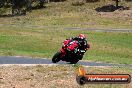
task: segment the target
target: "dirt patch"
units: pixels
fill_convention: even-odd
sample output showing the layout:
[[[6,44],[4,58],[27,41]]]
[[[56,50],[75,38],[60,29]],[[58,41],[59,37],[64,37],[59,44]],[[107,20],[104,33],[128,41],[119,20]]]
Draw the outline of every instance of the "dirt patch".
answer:
[[[132,18],[132,10],[122,10],[124,11],[120,10],[117,10],[113,12],[98,12],[102,17],[113,18],[130,18],[128,19]]]
[[[25,66],[13,65],[11,66],[0,66],[0,88],[94,88],[110,88],[108,87],[117,88],[132,88],[132,83],[128,84],[100,84],[94,85],[96,84],[90,84],[82,86],[78,85],[76,81],[75,68],[73,66],[69,65],[59,65],[53,66],[43,65],[29,66]],[[127,73],[132,74],[132,70],[126,70],[117,68],[111,69],[113,68],[101,68],[93,67],[89,67],[87,68],[88,73],[94,73],[92,74],[101,73]]]
[[[0,84],[1,88],[57,88],[55,87],[60,88],[64,87],[62,86],[70,88],[76,87],[79,85],[76,82],[75,77],[72,70],[68,67],[64,68],[64,67],[52,66],[54,67],[50,66],[43,66],[39,65],[35,66],[28,66],[22,67],[24,66],[19,66],[13,65],[15,66],[9,66],[5,67],[5,66],[0,67]]]

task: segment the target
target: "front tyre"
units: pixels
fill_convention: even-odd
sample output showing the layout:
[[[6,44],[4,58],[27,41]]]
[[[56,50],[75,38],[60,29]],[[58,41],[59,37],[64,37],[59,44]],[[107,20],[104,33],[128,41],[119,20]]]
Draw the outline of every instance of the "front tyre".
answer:
[[[72,61],[71,60],[70,64],[78,64],[76,63],[80,60],[76,59]]]
[[[61,52],[58,52],[53,56],[52,61],[54,63],[56,63],[60,61]]]

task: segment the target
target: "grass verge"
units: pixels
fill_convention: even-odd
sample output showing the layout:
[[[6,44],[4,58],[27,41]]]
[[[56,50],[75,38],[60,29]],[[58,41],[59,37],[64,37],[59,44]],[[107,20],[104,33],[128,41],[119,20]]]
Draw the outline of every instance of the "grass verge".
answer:
[[[13,29],[6,27],[8,28],[2,29],[0,31],[0,55],[5,56],[21,56],[40,57],[51,58],[54,54],[56,52],[61,48],[62,44],[63,41],[67,38],[69,38],[73,36],[77,36],[80,33],[84,33],[88,37],[88,41],[91,45],[91,49],[85,54],[83,59],[93,61],[100,61],[112,63],[131,64],[132,64],[132,33],[119,33],[101,32],[92,32],[85,30],[72,30],[54,29],[34,29],[30,28],[30,29],[23,28],[19,28],[19,29],[15,27]]]

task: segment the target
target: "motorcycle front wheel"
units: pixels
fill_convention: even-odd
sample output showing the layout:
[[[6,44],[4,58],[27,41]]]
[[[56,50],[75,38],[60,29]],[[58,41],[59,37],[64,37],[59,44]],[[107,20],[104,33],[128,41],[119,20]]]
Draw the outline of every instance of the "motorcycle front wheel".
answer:
[[[71,63],[69,64],[78,64],[76,63],[80,60],[74,60],[69,62]]]
[[[60,61],[61,52],[58,52],[53,56],[52,61],[54,63],[56,63]]]

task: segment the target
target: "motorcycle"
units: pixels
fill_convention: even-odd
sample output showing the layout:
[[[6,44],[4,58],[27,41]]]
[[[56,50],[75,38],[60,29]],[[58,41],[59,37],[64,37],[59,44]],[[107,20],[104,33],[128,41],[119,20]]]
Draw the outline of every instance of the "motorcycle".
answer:
[[[59,62],[61,59],[63,61],[70,62],[70,64],[75,64],[80,60],[81,60],[83,56],[86,51],[84,50],[80,50],[78,47],[78,43],[77,45],[76,41],[72,41],[74,42],[71,42],[69,46],[68,45],[66,49],[65,50],[62,46],[62,48],[59,52],[55,53],[52,59],[52,62],[55,63]]]

